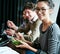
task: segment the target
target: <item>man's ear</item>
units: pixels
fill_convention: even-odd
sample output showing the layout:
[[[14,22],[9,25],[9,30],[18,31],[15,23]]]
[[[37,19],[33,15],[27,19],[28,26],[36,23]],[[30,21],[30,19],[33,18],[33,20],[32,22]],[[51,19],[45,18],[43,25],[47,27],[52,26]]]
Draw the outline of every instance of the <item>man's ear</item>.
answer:
[[[49,9],[49,13],[52,14],[53,13],[53,9]]]

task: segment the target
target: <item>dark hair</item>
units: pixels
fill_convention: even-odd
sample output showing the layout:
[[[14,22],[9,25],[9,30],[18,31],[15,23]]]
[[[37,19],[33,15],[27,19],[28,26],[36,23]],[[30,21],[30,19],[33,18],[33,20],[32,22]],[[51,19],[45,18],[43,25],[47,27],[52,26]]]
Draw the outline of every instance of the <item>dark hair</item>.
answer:
[[[48,6],[51,6],[49,7],[53,9],[54,8],[54,4],[52,0],[37,0],[37,2],[42,2],[40,1],[48,2]]]
[[[25,2],[25,5],[23,9],[23,11],[26,9],[34,10],[35,6],[35,4],[31,2],[27,2],[26,4]]]

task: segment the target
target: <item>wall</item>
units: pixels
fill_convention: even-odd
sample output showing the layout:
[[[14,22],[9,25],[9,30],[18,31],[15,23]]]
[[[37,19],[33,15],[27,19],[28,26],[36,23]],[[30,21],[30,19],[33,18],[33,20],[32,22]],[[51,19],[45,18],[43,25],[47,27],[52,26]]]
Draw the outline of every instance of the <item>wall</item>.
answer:
[[[56,22],[57,15],[58,13],[60,2],[60,0],[53,0],[53,1],[55,5],[53,13],[51,16],[52,21]]]

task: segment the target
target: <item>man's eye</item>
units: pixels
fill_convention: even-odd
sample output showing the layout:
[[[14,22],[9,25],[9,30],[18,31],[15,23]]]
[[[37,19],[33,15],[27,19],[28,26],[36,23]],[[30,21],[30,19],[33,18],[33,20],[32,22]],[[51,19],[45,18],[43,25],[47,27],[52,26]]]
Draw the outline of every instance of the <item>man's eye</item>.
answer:
[[[45,10],[47,9],[43,9],[41,10]]]
[[[38,8],[36,8],[36,10],[41,10]]]

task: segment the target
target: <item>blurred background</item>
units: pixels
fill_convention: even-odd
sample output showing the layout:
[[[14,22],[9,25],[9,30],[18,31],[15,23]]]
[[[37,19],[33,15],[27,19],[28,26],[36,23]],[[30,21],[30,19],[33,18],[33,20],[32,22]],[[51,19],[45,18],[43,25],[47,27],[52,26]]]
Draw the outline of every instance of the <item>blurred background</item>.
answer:
[[[4,29],[5,30],[7,27],[7,23],[6,25],[7,20],[11,20],[12,21],[18,26],[20,26],[23,22],[22,11],[25,3],[27,2],[31,2],[36,3],[37,0],[0,0],[0,33],[2,33]],[[59,20],[60,21],[59,15],[60,13],[60,1],[58,0],[53,0],[53,1],[55,4],[55,6],[53,14],[51,16],[52,20],[56,22],[58,22],[56,23],[60,26],[59,22],[60,24]]]

